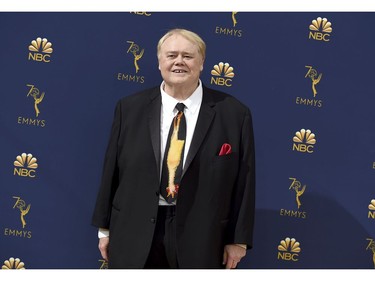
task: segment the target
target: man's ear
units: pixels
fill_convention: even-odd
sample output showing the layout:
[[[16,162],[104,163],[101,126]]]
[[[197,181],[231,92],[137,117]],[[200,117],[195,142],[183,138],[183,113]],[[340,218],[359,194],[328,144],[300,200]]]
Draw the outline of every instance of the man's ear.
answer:
[[[203,71],[203,67],[205,60],[203,59],[200,69],[200,71]]]

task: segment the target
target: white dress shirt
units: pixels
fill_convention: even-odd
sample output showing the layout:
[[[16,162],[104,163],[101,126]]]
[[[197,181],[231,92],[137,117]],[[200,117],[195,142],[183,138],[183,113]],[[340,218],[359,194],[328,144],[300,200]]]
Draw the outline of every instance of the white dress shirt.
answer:
[[[164,83],[160,86],[162,102],[161,111],[161,160],[160,167],[162,167],[163,160],[165,152],[166,145],[171,124],[173,119],[178,111],[175,107],[177,103],[183,103],[185,106],[184,112],[186,121],[186,137],[184,151],[183,162],[183,166],[184,166],[186,159],[191,143],[198,117],[203,95],[202,83],[199,80],[199,85],[192,95],[185,100],[178,100],[165,93],[163,89]],[[160,195],[159,200],[159,205],[168,205],[165,199]],[[160,178],[161,176],[161,170],[160,172]],[[171,204],[175,204],[176,201]]]

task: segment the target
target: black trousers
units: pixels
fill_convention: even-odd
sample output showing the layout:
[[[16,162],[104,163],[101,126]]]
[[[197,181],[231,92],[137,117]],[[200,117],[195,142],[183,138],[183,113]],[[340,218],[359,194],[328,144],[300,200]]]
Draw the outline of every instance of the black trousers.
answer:
[[[178,267],[177,257],[176,250],[176,239],[175,206],[159,206],[157,218],[153,240],[149,255],[145,265],[145,269],[177,269]]]

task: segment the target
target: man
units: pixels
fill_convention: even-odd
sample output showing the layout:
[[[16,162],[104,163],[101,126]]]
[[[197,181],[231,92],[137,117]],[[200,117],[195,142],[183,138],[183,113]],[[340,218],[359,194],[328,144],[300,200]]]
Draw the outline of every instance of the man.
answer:
[[[124,98],[117,103],[110,139],[105,158],[103,176],[91,224],[99,228],[99,249],[104,259],[108,260],[110,268],[235,268],[252,245],[255,193],[255,167],[252,122],[249,109],[231,96],[205,87],[199,79],[205,58],[205,43],[196,33],[182,29],[173,29],[161,38],[157,47],[159,67],[163,81],[161,85]]]

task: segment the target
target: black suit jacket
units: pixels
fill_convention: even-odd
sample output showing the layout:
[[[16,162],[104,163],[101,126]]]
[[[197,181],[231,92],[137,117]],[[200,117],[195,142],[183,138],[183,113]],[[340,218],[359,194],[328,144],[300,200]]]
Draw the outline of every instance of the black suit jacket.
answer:
[[[233,97],[203,86],[203,98],[194,134],[185,164],[179,192],[176,213],[177,258],[180,268],[222,268],[223,245],[235,243],[247,244],[248,248],[252,247],[255,190],[255,168],[253,132],[251,115],[249,109]],[[110,228],[109,268],[143,268],[149,252],[153,237],[158,208],[160,184],[160,125],[161,95],[159,86],[124,98],[117,103],[110,139],[105,157],[102,179],[92,220],[94,227]],[[219,156],[220,147],[225,143],[229,143],[233,149],[231,154]]]

